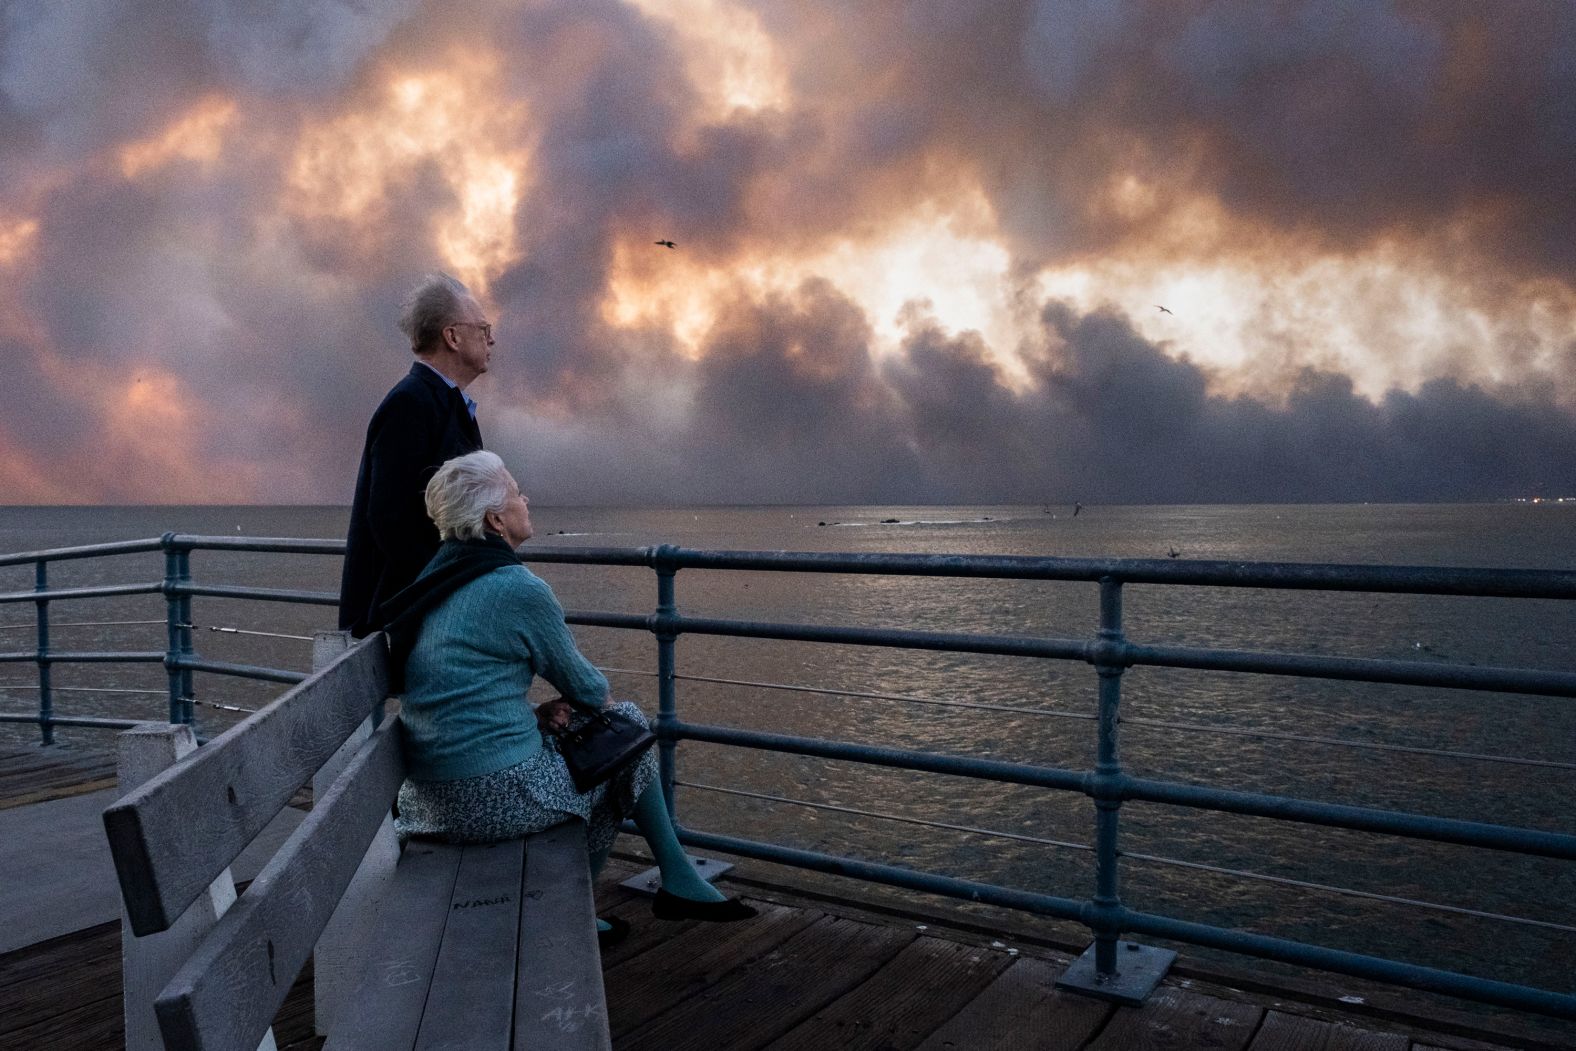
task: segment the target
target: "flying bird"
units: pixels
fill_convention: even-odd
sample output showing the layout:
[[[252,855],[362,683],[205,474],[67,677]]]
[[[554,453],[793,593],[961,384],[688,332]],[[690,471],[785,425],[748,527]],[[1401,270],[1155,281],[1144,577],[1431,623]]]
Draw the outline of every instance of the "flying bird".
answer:
[[[653,243],[657,245],[672,249],[676,248],[676,244],[671,240],[659,240]]]
[[[1082,510],[1084,506],[1079,502],[1075,502],[1075,506],[1073,514],[1073,517],[1077,517]]]
[[[1168,557],[1175,558],[1179,557],[1180,553],[1174,546],[1168,547]]]
[[[1174,313],[1163,305],[1156,305],[1158,310],[1166,314],[1174,316]]]

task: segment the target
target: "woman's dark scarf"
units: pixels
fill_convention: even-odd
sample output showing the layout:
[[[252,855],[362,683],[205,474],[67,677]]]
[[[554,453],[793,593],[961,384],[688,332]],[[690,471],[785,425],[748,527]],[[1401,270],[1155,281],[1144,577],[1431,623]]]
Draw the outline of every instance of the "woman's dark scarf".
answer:
[[[520,559],[503,538],[490,534],[480,540],[451,540],[445,542],[413,583],[379,606],[378,616],[384,623],[389,645],[390,692],[397,694],[404,690],[405,666],[426,617],[451,594],[466,584],[498,568],[520,564]]]

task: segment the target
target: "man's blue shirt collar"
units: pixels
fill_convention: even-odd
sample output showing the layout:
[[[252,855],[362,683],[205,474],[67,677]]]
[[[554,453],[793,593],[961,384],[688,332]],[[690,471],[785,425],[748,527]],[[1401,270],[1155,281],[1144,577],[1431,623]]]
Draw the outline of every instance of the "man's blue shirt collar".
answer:
[[[449,387],[459,392],[472,419],[475,420],[477,411],[477,404],[470,396],[460,389],[458,384],[428,362],[418,359],[418,363],[428,368],[438,376]]]

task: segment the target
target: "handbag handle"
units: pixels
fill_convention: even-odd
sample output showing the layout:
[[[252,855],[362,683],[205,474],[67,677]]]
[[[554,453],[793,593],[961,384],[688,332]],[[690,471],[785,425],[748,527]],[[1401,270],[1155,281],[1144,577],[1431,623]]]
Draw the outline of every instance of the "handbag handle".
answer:
[[[611,727],[611,721],[602,709],[580,709],[589,712],[590,719],[578,729],[574,730],[567,728],[556,732],[556,736],[569,741],[579,741],[592,727],[594,723],[600,723],[606,727]]]

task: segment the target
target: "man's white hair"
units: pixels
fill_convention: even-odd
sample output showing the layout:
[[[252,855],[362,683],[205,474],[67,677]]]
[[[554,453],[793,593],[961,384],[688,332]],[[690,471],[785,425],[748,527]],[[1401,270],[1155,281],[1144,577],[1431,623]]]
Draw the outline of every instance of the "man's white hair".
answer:
[[[443,540],[482,539],[486,534],[484,518],[489,512],[502,511],[509,497],[511,476],[500,457],[489,451],[482,450],[453,458],[441,465],[426,487],[425,496],[427,511]]]
[[[420,355],[437,344],[445,327],[455,322],[461,313],[464,299],[473,298],[465,285],[452,276],[442,273],[433,273],[425,276],[402,302],[398,326],[410,341],[412,351]]]

